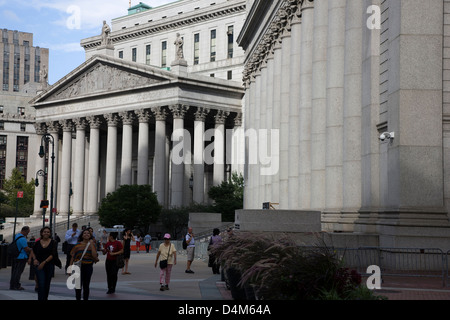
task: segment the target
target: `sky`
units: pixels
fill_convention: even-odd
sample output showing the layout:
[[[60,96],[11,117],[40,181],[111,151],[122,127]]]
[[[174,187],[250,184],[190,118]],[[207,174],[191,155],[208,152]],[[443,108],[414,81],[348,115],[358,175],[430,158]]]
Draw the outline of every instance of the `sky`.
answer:
[[[127,15],[130,0],[0,0],[0,29],[5,29],[33,33],[33,47],[49,48],[49,83],[52,85],[85,61],[84,49],[80,45],[80,40],[101,34],[103,19],[111,26],[112,19]],[[172,2],[175,0],[131,0],[131,6],[137,5],[140,1],[154,7]]]

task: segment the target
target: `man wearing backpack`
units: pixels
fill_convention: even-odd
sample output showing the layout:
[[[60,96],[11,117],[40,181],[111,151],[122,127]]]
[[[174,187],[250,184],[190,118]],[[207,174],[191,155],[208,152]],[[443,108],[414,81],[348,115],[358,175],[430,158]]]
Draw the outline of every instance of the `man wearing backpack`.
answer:
[[[28,247],[27,239],[26,238],[30,231],[30,229],[28,226],[24,226],[21,230],[21,232],[14,236],[14,241],[16,242],[19,253],[17,257],[12,257],[12,264],[10,284],[10,290],[24,290],[20,282],[20,278],[25,268],[26,264],[28,260],[29,254],[32,254],[32,249]]]

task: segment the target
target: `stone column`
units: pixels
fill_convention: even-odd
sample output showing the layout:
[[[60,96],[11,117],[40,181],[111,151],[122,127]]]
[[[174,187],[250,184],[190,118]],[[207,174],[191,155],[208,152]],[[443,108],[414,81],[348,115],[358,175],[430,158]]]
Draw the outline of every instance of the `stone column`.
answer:
[[[106,169],[105,190],[106,194],[114,192],[116,189],[117,163],[117,136],[118,116],[114,114],[108,114],[104,116],[108,124],[107,148],[106,165]]]
[[[148,159],[149,157],[149,123],[150,115],[149,111],[145,110],[136,110],[135,113],[139,120],[139,127],[138,150],[138,162],[137,185],[145,185],[149,183]]]
[[[48,166],[48,198],[50,202],[51,196],[51,188],[53,185],[53,208],[57,209],[57,205],[58,201],[57,202],[58,194],[57,192],[58,188],[58,166],[59,158],[58,160],[59,150],[59,122],[47,122],[48,133],[52,135],[54,143],[54,149],[52,146],[51,142],[49,142],[49,148],[48,153],[49,151]],[[55,158],[54,163],[53,183],[52,180],[52,162],[51,155],[54,150]]]
[[[71,170],[72,166],[72,138],[73,124],[71,120],[63,120],[59,122],[62,128],[63,132],[62,156],[61,169],[61,193],[60,197],[59,214],[63,216],[67,216],[70,211],[69,203],[70,199]]]
[[[312,101],[311,128],[311,209],[316,210],[322,210],[325,208],[326,186],[325,168],[326,150],[326,116],[327,94],[326,88],[327,70],[327,53],[328,31],[328,1],[314,1],[314,7],[313,56]]]
[[[74,168],[73,195],[73,212],[74,216],[82,216],[84,213],[83,203],[84,201],[84,188],[85,166],[85,154],[86,132],[85,133],[86,125],[86,120],[83,118],[75,118],[74,122],[76,126],[76,150]]]
[[[154,167],[154,174],[153,191],[157,193],[157,197],[160,204],[166,206],[166,168],[167,164],[166,157],[166,119],[167,115],[166,110],[162,108],[156,108],[152,110],[155,115],[155,144]]]
[[[133,127],[134,117],[133,113],[129,112],[122,112],[118,115],[121,117],[123,125],[122,142],[122,147],[121,170],[121,178],[120,185],[131,185],[132,181],[132,149]]]
[[[186,147],[186,138],[184,134],[184,117],[190,106],[178,105],[173,105],[169,107],[173,115],[173,132],[172,139],[173,143],[172,160],[172,168],[171,175],[172,173],[171,188],[171,202],[170,200],[171,207],[178,207],[183,205],[184,174],[185,161],[187,152]]]
[[[219,109],[215,117],[215,122],[214,145],[214,157],[213,180],[213,184],[216,186],[221,184],[225,179],[225,124],[226,120],[230,113]]]
[[[343,203],[343,127],[344,73],[345,41],[345,12],[346,0],[329,0],[328,50],[327,81],[327,109],[326,164],[326,211],[335,214],[340,213]]]
[[[362,90],[362,56],[363,50],[361,49],[363,28],[366,28],[362,15],[357,15],[356,13],[365,11],[363,1],[357,1],[347,0],[346,17],[345,56],[345,62],[344,79],[345,83],[344,102],[344,112],[343,135],[344,139],[343,150],[343,211],[345,222],[350,224],[345,226],[345,231],[353,231],[353,227],[352,223],[357,217],[357,212],[361,206],[361,130],[362,126],[361,122]]]
[[[99,198],[98,200],[99,169],[100,131],[101,121],[99,117],[95,116],[88,116],[87,119],[89,123],[90,127],[90,146],[89,151],[88,184],[88,191],[87,214],[90,215],[97,213]]]
[[[200,204],[204,203],[204,194],[205,190],[204,183],[204,147],[205,119],[211,109],[205,108],[199,108],[195,114],[194,129],[194,165],[193,188],[193,201]]]
[[[46,185],[45,178],[45,176],[36,176],[39,182],[39,186],[35,188],[34,206],[34,210],[33,217],[42,217],[43,211],[42,207],[40,209],[41,200],[45,200],[44,197],[44,185]],[[35,129],[37,135],[36,142],[40,146],[42,138],[45,133],[45,125],[41,123],[35,123]],[[46,171],[45,156],[42,158],[37,154],[34,156],[36,157],[35,168],[35,174],[40,170]]]

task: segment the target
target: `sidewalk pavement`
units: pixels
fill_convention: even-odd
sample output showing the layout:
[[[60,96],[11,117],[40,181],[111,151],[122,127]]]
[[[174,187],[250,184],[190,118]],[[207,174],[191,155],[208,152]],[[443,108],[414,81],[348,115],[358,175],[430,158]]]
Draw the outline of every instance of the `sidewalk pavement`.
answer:
[[[231,300],[230,290],[225,290],[219,275],[215,275],[203,260],[194,260],[191,269],[196,273],[192,274],[185,273],[186,265],[186,255],[177,254],[177,265],[173,266],[170,286],[168,291],[160,291],[159,276],[160,269],[154,267],[156,251],[152,249],[149,254],[144,251],[131,253],[128,270],[131,274],[123,276],[120,269],[118,275],[118,281],[115,294],[107,294],[105,263],[105,256],[99,255],[100,261],[94,265],[94,270],[90,286],[90,300]],[[34,290],[35,286],[34,280],[29,280],[29,266],[27,265],[21,279],[22,286],[25,290],[17,291],[9,290],[11,267],[0,269],[0,300],[37,300],[37,294]],[[60,259],[63,265],[63,269],[55,268],[55,276],[52,280],[50,289],[49,300],[75,300],[75,291],[67,288],[66,282],[68,278],[64,273],[65,255],[60,253]]]

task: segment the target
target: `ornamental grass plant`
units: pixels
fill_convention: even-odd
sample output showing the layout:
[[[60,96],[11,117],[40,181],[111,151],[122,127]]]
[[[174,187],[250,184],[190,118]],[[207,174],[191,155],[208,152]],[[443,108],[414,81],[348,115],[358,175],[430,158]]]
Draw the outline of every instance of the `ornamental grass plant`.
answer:
[[[270,234],[249,232],[238,232],[226,238],[220,245],[211,249],[225,270],[233,271],[229,275],[239,279],[230,279],[232,294],[234,299],[249,299],[248,295],[238,294],[239,290],[252,288],[257,299],[274,300],[332,300],[377,299],[382,298],[375,295],[362,284],[360,274],[356,271],[344,267],[343,262],[332,248],[327,247],[323,242],[313,247],[301,247],[288,237],[276,237]]]

